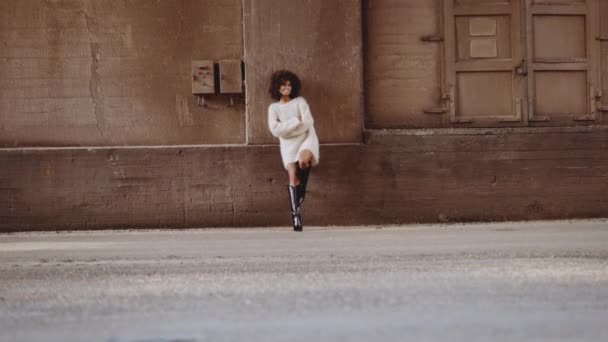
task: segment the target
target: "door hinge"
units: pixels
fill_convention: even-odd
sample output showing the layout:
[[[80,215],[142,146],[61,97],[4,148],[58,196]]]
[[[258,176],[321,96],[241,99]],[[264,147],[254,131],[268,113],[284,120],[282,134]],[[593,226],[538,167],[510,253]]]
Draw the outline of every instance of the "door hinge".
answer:
[[[602,90],[598,89],[596,89],[594,95],[594,96],[596,100],[600,100],[603,96]]]
[[[608,112],[608,106],[602,105],[604,106],[599,106],[598,109],[600,112]]]
[[[443,107],[434,107],[430,108],[424,108],[423,111],[426,114],[443,114],[447,112],[447,109]]]
[[[523,103],[521,98],[516,98],[515,101],[515,115],[518,121],[522,119],[522,107]]]
[[[423,111],[426,114],[443,114],[448,112],[448,109],[444,106],[440,107],[436,107],[424,108]],[[450,101],[451,97],[449,93],[443,93],[440,99],[441,103],[445,103]]]
[[[444,38],[442,36],[438,35],[425,35],[420,38],[421,41],[426,42],[443,42],[444,40]]]

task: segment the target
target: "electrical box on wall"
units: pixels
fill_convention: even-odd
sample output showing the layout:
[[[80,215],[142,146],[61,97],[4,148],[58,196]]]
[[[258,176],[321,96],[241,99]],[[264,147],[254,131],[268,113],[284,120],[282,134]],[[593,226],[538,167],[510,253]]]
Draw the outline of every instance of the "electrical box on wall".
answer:
[[[241,60],[219,60],[219,71],[220,93],[226,94],[227,93],[242,93],[242,87],[243,83],[242,78]]]
[[[214,62],[210,60],[200,60],[196,61],[192,61],[192,94],[211,94],[215,93],[215,81]]]

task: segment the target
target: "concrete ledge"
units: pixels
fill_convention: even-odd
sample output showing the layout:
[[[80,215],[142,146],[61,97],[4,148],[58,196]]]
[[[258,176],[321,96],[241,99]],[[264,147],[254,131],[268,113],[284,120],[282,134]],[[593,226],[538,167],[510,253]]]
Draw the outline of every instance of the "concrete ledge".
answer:
[[[372,133],[366,145],[323,145],[321,165],[313,171],[308,195],[303,209],[305,225],[336,225],[391,224],[418,222],[451,222],[608,217],[608,129],[589,129],[581,131],[541,131],[518,134],[496,132],[492,134],[403,134],[399,132]],[[285,173],[281,165],[277,146],[244,146],[192,147],[40,149],[5,149],[0,151],[0,231],[170,227],[288,226],[289,220]]]
[[[608,131],[608,126],[574,126],[570,127],[515,127],[493,128],[444,128],[422,129],[365,129],[364,136],[368,138],[379,136],[421,135],[423,136],[432,135],[492,135],[515,134],[534,134],[557,133],[604,133]]]

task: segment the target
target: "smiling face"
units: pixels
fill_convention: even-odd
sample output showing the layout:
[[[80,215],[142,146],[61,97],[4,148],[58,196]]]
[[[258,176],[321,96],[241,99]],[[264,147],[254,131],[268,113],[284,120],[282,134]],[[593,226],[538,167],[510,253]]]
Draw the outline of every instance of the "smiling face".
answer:
[[[301,82],[297,75],[290,71],[286,70],[276,70],[271,76],[268,90],[272,99],[278,101],[288,102],[291,99],[298,98],[301,90]]]
[[[288,80],[281,82],[281,84],[279,88],[279,93],[284,97],[286,97],[290,95],[292,91],[292,86],[290,81]]]

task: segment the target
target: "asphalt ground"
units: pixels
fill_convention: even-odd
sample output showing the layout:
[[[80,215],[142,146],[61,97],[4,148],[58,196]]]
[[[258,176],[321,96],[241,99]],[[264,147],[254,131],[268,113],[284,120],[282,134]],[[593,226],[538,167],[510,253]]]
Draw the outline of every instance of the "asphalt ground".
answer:
[[[204,341],[594,341],[608,341],[608,220],[569,221],[478,224],[308,228],[301,234],[286,229],[238,229],[110,231],[0,234],[0,341],[109,341],[113,342]]]

